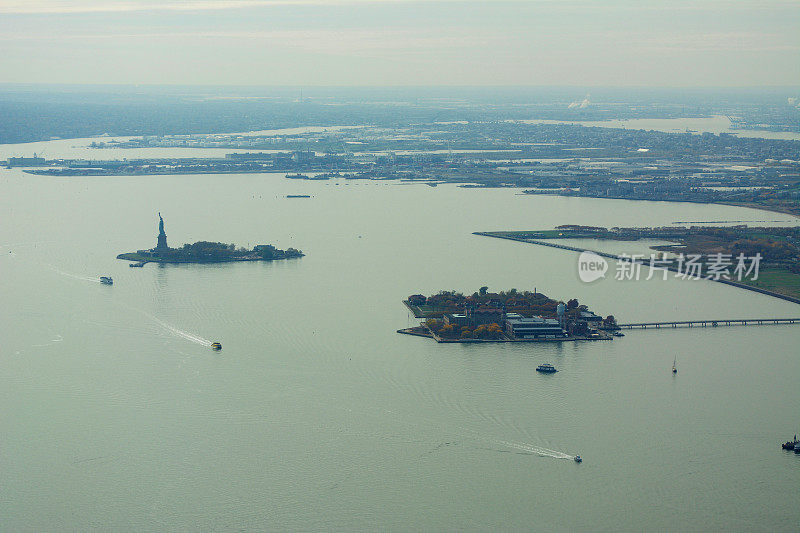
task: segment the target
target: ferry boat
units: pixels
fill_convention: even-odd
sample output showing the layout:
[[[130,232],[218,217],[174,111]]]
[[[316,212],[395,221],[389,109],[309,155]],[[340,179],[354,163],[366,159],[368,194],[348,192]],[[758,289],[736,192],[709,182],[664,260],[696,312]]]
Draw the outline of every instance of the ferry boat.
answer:
[[[795,435],[794,440],[788,441],[782,444],[782,449],[791,451],[792,450],[797,451],[800,446],[800,441],[798,441],[797,436],[798,435]]]
[[[100,276],[100,282],[103,284],[109,285],[113,285],[113,280],[111,277],[107,276]]]
[[[576,455],[574,458],[574,461],[577,463],[581,463],[582,461],[582,459],[580,455]]]
[[[211,345],[212,349],[216,351],[220,351],[222,348],[222,346],[220,342],[213,342]]]
[[[549,363],[545,363],[540,365],[536,368],[537,373],[538,372],[547,373],[554,373],[558,371],[553,367],[553,365]]]
[[[287,174],[286,173],[285,178],[290,179],[309,179],[308,175],[303,174],[299,173],[294,173],[296,174]]]

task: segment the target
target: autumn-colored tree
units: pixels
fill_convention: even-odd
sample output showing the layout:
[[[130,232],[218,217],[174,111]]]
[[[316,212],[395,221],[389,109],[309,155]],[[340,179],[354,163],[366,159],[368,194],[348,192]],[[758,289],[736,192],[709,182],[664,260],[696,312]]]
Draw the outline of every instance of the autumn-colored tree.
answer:
[[[490,323],[487,328],[487,337],[494,339],[499,338],[502,332],[502,328],[496,323]]]
[[[442,337],[448,338],[452,338],[456,337],[459,333],[456,329],[452,324],[448,324],[441,327],[441,329],[437,333]]]
[[[428,319],[425,323],[428,328],[435,332],[437,332],[442,326],[442,321],[438,319]]]

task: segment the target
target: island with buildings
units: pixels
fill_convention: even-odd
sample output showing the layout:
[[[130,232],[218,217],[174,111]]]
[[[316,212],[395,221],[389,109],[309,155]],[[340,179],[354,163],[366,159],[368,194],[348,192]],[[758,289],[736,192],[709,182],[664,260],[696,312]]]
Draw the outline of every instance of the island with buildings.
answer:
[[[302,251],[292,248],[281,250],[272,245],[256,245],[250,250],[230,244],[216,242],[200,241],[190,244],[185,244],[179,248],[170,248],[167,243],[167,238],[164,228],[164,221],[159,212],[159,233],[157,237],[157,243],[154,248],[128,253],[118,254],[117,259],[133,261],[132,265],[139,266],[144,263],[150,262],[165,263],[209,263],[251,261],[269,261],[296,258],[304,256]]]
[[[398,330],[399,333],[432,338],[438,342],[508,342],[602,340],[612,339],[618,327],[613,316],[602,317],[589,310],[588,306],[580,304],[577,299],[570,299],[565,303],[554,300],[539,292],[519,291],[515,289],[492,294],[485,286],[469,296],[453,291],[443,291],[428,297],[420,294],[411,295],[403,302],[416,317],[425,319],[419,326]]]

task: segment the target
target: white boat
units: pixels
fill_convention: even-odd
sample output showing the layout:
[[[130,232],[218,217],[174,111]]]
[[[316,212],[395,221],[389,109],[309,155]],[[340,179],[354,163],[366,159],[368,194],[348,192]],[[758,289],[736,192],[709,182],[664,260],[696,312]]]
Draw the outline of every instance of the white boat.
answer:
[[[109,276],[100,276],[100,282],[103,284],[109,285],[113,285],[113,279]]]
[[[576,455],[574,458],[574,461],[578,463],[581,463],[582,461],[582,459],[580,455]]]

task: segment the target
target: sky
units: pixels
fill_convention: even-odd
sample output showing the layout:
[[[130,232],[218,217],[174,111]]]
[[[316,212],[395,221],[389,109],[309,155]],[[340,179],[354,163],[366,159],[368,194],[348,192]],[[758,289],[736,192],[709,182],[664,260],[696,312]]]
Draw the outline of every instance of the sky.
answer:
[[[357,86],[408,86],[464,85],[714,87],[800,85],[800,0],[524,0],[512,1],[466,0],[419,1],[401,0],[0,0],[0,83],[153,84],[208,85]]]

